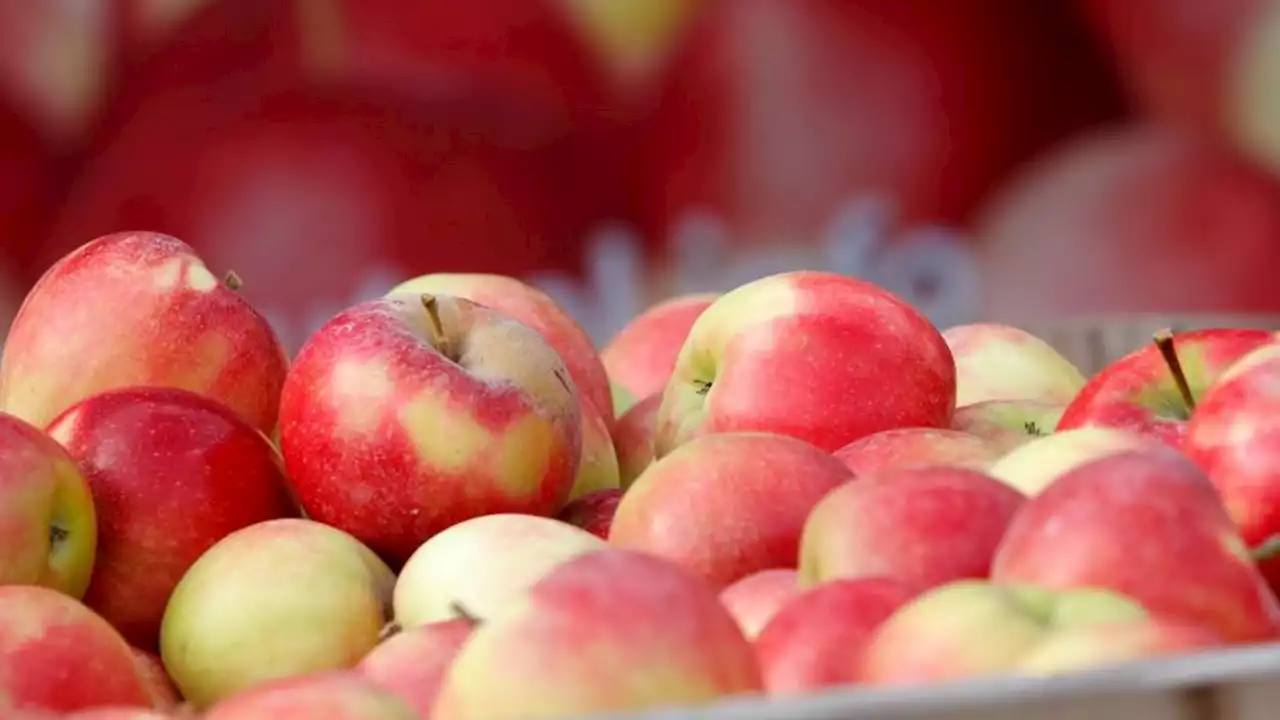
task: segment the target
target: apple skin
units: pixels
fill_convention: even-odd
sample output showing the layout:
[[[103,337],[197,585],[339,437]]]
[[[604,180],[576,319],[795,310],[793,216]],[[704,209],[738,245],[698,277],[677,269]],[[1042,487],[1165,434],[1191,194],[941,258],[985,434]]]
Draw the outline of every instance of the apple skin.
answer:
[[[1056,635],[1042,643],[1019,662],[1019,674],[1044,676],[1074,673],[1105,665],[1169,655],[1182,655],[1227,645],[1218,635],[1202,626],[1168,619],[1154,617],[1144,620],[1077,628],[1069,634]]]
[[[1210,480],[1195,464],[1175,450],[1161,447],[1112,455],[1076,467],[1026,503],[1010,525],[992,563],[992,580],[1009,584],[1034,584],[1048,589],[1103,588],[1126,594],[1157,615],[1201,626],[1236,644],[1280,639],[1280,606],[1254,563]]]
[[[1044,340],[1020,328],[994,323],[975,323],[951,327],[942,333],[956,362],[956,403],[959,407],[990,400],[1034,400],[1051,403],[1068,404],[1085,385],[1086,379],[1079,369]]]
[[[134,647],[132,649],[139,674],[151,698],[153,707],[160,710],[170,710],[178,708],[183,701],[180,693],[165,670],[162,660],[157,654]]]
[[[0,366],[0,408],[41,427],[79,400],[107,390],[132,386],[176,387],[202,394],[231,408],[254,427],[268,434],[273,430],[289,360],[268,322],[233,290],[213,276],[191,247],[175,238],[152,232],[108,234],[83,245],[53,264],[28,295],[12,325]]]
[[[402,568],[394,590],[395,622],[405,628],[457,618],[461,612],[480,618],[487,618],[521,599],[535,583],[555,567],[577,556],[609,547],[606,541],[582,529],[558,520],[522,514],[495,514],[464,521],[434,536],[419,547]]]
[[[981,470],[987,469],[1003,455],[994,444],[974,435],[954,430],[935,428],[903,428],[879,432],[859,439],[834,452],[834,456],[859,477],[899,468],[927,465],[943,465]]]
[[[1030,400],[989,400],[958,407],[952,418],[952,429],[978,436],[992,443],[1005,454],[1033,440],[1054,433],[1066,405]]]
[[[862,652],[877,628],[898,609],[916,596],[917,590],[906,584],[889,578],[863,578],[851,580],[833,580],[799,594],[785,602],[756,638],[756,648],[768,692],[773,696],[805,694],[824,688],[857,683],[860,670]]]
[[[1130,430],[1159,439],[1176,448],[1181,445],[1189,415],[1167,366],[1158,349],[1152,344],[1143,347],[1116,361],[1093,376],[1063,413],[1058,425],[1059,430],[1093,427],[1110,427]],[[1174,334],[1175,348],[1194,398],[1199,397],[1234,362],[1253,349],[1273,341],[1272,333],[1255,329],[1207,329]]]
[[[574,483],[582,448],[580,402],[557,352],[535,331],[504,314],[458,297],[433,297],[440,330],[437,338],[422,295],[399,294],[357,305],[337,315],[304,344],[287,379],[281,401],[281,445],[292,486],[308,516],[351,533],[394,565],[402,563],[426,540],[452,525],[482,515],[508,512],[553,516],[565,503]]]
[[[376,645],[388,618],[395,575],[375,554],[349,534],[310,520],[290,518],[263,522],[232,533],[204,553],[180,580],[166,609],[160,635],[161,656],[167,672],[187,702],[200,709],[264,681],[328,670],[350,669]],[[255,648],[255,653],[242,652],[245,647]]]
[[[706,582],[666,560],[638,552],[612,548],[580,556],[556,568],[532,589],[525,600],[480,624],[455,658],[437,697],[433,720],[497,720],[534,717],[563,717],[703,705],[737,695],[762,692],[762,680],[753,648]]]
[[[282,462],[268,438],[221,404],[192,392],[171,388],[140,387],[111,390],[85,399],[65,410],[48,428],[49,435],[63,445],[85,475],[97,506],[98,548],[91,581],[84,597],[85,603],[115,626],[131,644],[149,651],[157,647],[160,624],[172,590],[199,556],[228,534],[259,522],[298,514],[288,494]]]
[[[558,515],[557,519],[586,531],[596,536],[607,540],[614,516],[623,496],[623,491],[619,489],[604,489],[583,496],[567,504]]]
[[[892,577],[922,590],[956,580],[987,578],[992,559],[1008,525],[1026,501],[1022,494],[984,473],[964,468],[941,466],[925,466],[887,471],[860,478],[828,494],[813,510],[805,524],[800,547],[799,568],[801,586],[810,587],[837,579]]]
[[[855,478],[839,461],[816,447],[792,437],[763,433],[723,433],[695,438],[651,465],[625,494],[613,520],[609,541],[614,546],[647,552],[669,560],[696,573],[719,590],[748,575],[766,569],[792,566],[796,561],[801,531],[811,510],[830,492]]]
[[[276,720],[283,718],[302,720],[420,720],[419,716],[404,700],[350,671],[328,671],[265,683],[223,700],[202,715],[202,720]]]
[[[38,585],[52,588],[80,599],[89,585],[97,551],[98,537],[97,509],[87,481],[65,449],[41,430],[12,415],[0,412],[0,544],[5,550],[0,556],[0,585]]]
[[[644,398],[663,391],[674,371],[679,354],[696,320],[719,297],[719,293],[694,293],[666,299],[651,306],[636,316],[607,342],[601,352],[600,356],[609,378],[633,398]]]
[[[993,476],[1029,497],[1037,495],[1068,471],[1091,461],[1119,453],[1137,450],[1152,450],[1164,447],[1160,440],[1126,430],[1098,427],[1064,430],[1034,439],[1011,451],[994,464],[988,471]]]
[[[424,625],[399,631],[384,641],[367,655],[356,668],[356,672],[377,686],[400,697],[424,718],[430,718],[435,699],[445,674],[459,649],[472,633],[474,622],[469,619],[457,619]]]
[[[7,706],[18,709],[39,709],[67,712],[103,705],[150,707],[150,697],[138,672],[131,648],[109,624],[77,600],[55,590],[36,586],[0,585],[0,672]]]
[[[721,602],[735,619],[747,638],[754,640],[783,604],[800,592],[797,570],[789,568],[773,568],[749,574],[724,588],[719,596]]]
[[[662,401],[662,393],[658,392],[645,398],[634,404],[616,420],[613,430],[613,439],[618,461],[620,477],[620,486],[624,489],[629,488],[646,468],[653,462],[656,424]]]
[[[59,720],[177,720],[188,716],[170,714],[158,710],[122,707],[101,707],[59,716],[53,716]],[[14,720],[7,716],[5,720]],[[20,716],[17,720],[23,720]]]
[[[620,467],[610,428],[605,419],[584,401],[581,412],[582,423],[581,436],[582,451],[573,485],[567,500],[572,501],[594,492],[609,489],[617,489],[621,487],[621,476]]]
[[[696,436],[721,432],[775,432],[796,437],[830,452],[875,432],[902,427],[947,427],[955,406],[955,366],[942,335],[917,310],[882,288],[858,279],[827,272],[797,271],[773,275],[744,284],[717,299],[694,323],[665,391],[657,422],[654,456],[661,457]],[[884,382],[883,368],[894,368],[893,383]],[[855,347],[859,361],[849,360]]]

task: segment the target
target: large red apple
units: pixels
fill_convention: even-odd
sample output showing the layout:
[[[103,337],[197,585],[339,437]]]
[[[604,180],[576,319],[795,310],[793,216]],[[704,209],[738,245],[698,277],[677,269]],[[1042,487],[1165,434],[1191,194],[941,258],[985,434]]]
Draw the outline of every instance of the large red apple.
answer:
[[[274,720],[284,717],[310,720],[421,720],[417,712],[401,698],[353,672],[334,671],[278,680],[261,684],[219,702],[201,716],[205,720]]]
[[[356,671],[377,686],[400,697],[424,718],[429,718],[443,678],[458,651],[471,634],[474,626],[473,619],[455,619],[404,629],[393,635],[371,651],[357,666]]]
[[[182,389],[141,387],[115,390],[91,396],[72,406],[50,424],[48,433],[65,447],[85,474],[96,504],[98,521],[98,552],[84,602],[114,625],[133,644],[148,651],[157,647],[160,624],[172,590],[198,557],[228,534],[255,523],[297,514],[289,494],[280,457],[265,435],[216,402]]]
[[[563,361],[538,332],[499,312],[459,297],[400,294],[356,305],[335,317],[305,344],[289,374],[281,400],[281,445],[292,485],[308,516],[348,531],[398,565],[408,558],[426,539],[466,519],[507,511],[551,516],[563,506],[574,483],[581,451],[581,413],[578,397]]]
[[[945,465],[985,470],[1001,457],[1002,452],[995,444],[975,435],[955,430],[936,428],[901,428],[868,435],[845,446],[832,454],[859,477],[893,469],[925,465]]]
[[[27,296],[10,330],[0,368],[0,408],[41,427],[79,400],[106,390],[143,385],[188,389],[224,404],[265,434],[273,430],[288,360],[270,325],[236,292],[236,282],[225,282],[214,276],[190,246],[170,236],[148,232],[129,232],[104,236],[87,243],[54,264]]]
[[[714,293],[693,293],[663,300],[647,308],[628,323],[609,340],[601,352],[601,358],[610,380],[623,390],[632,401],[641,400],[663,390],[674,371],[678,355],[695,321],[719,296]]]

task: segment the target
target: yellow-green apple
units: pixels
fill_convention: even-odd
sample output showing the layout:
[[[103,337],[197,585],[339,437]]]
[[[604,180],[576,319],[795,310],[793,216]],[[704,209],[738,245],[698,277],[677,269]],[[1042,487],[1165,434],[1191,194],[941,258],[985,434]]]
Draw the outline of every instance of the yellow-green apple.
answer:
[[[952,418],[952,429],[978,436],[992,443],[1003,453],[1007,453],[1033,440],[1053,433],[1066,406],[1062,404],[1031,400],[1014,400],[981,401],[957,408]]]
[[[48,428],[49,435],[63,445],[85,475],[97,505],[98,553],[84,602],[110,622],[134,645],[148,651],[157,647],[160,623],[173,588],[202,553],[231,532],[265,520],[297,515],[287,489],[281,460],[268,439],[225,406],[193,392],[173,388],[139,387],[113,390],[88,397],[65,410]]]
[[[1134,450],[1151,449],[1161,447],[1158,440],[1126,430],[1096,427],[1071,430],[1062,430],[1030,441],[1006,454],[988,470],[991,475],[1030,497],[1040,493],[1060,476],[1078,466],[1103,457]]]
[[[878,286],[856,278],[826,272],[798,271],[773,275],[742,285],[717,299],[694,323],[664,393],[656,428],[655,457],[661,457],[694,437],[720,432],[753,431],[789,434],[830,452],[875,432],[902,427],[948,427],[955,404],[955,366],[942,335],[912,306]],[[884,375],[892,367],[892,382]]]
[[[557,519],[585,530],[596,536],[607,540],[614,516],[624,493],[619,489],[604,489],[583,496],[567,504],[557,516]]]
[[[761,693],[762,683],[754,649],[706,582],[666,560],[638,552],[612,548],[580,556],[556,568],[534,587],[522,601],[480,624],[456,655],[437,696],[433,720],[498,720],[535,717],[565,717],[707,704],[736,695]]]
[[[1059,590],[1019,584],[1001,585],[969,579],[944,585],[925,592],[901,607],[881,624],[865,647],[857,680],[868,685],[912,685],[941,682],[979,676],[1018,674],[1021,661],[1035,654],[1041,644],[1054,642],[1054,638],[1099,627],[1110,628],[1152,621],[1149,613],[1138,601],[1113,591],[1090,588]],[[1103,653],[1096,664],[1105,664],[1110,658]]]
[[[956,363],[956,402],[958,407],[989,400],[1033,400],[1064,405],[1072,400],[1085,384],[1086,379],[1079,369],[1045,341],[1020,328],[999,324],[977,323],[952,327],[943,333]]]
[[[136,648],[132,648],[139,675],[140,675],[151,699],[153,707],[160,710],[170,710],[178,708],[183,701],[180,693],[163,666],[163,662],[157,654]]]
[[[763,628],[755,642],[766,689],[775,696],[807,693],[822,688],[857,683],[864,648],[880,624],[916,595],[917,590],[900,581],[887,578],[864,578],[831,581],[805,591],[789,599]]]
[[[696,293],[671,298],[653,305],[639,314],[618,332],[602,349],[601,358],[609,379],[633,399],[641,399],[663,391],[676,366],[677,358],[696,320],[720,295],[711,293]]]
[[[608,547],[606,541],[582,529],[558,520],[537,516],[505,513],[478,517],[455,525],[427,540],[406,562],[395,585],[394,604],[396,623],[405,628],[456,618],[464,612],[479,618],[487,618],[523,597],[531,586],[555,567],[577,556]]]
[[[398,696],[424,718],[430,718],[437,694],[445,674],[463,643],[469,638],[475,623],[470,619],[457,619],[423,625],[398,631],[385,640],[365,657],[355,669],[359,674],[379,687]]]
[[[180,580],[167,607],[161,628],[160,645],[164,667],[186,700],[198,709],[264,681],[325,670],[346,669],[355,666],[377,643],[388,617],[395,575],[373,552],[346,533],[310,520],[289,518],[267,521],[233,532],[204,553]]]
[[[625,494],[613,520],[609,538],[610,544],[661,556],[696,573],[719,589],[760,570],[795,565],[802,528],[813,507],[832,490],[847,483],[855,477],[843,464],[821,449],[792,437],[767,433],[739,432],[703,436],[687,442],[649,467]]]
[[[1141,348],[1114,362],[1094,375],[1067,407],[1058,424],[1059,431],[1087,427],[1109,427],[1126,429],[1159,439],[1175,447],[1181,444],[1188,420],[1198,398],[1233,363],[1251,350],[1275,340],[1271,332],[1255,329],[1219,328],[1157,335],[1156,342]]]
[[[656,426],[656,421],[662,400],[662,393],[656,393],[636,403],[616,420],[613,430],[613,439],[618,461],[620,476],[620,486],[624,489],[629,488],[645,469],[652,463],[654,456],[654,433]]]
[[[994,553],[1011,520],[1026,501],[1022,494],[986,474],[971,469],[945,466],[923,466],[889,470],[860,478],[831,492],[815,507],[805,523],[799,555],[800,584],[807,587],[841,578],[891,577],[922,589],[957,580],[988,577]]]
[[[329,671],[265,682],[220,701],[201,716],[203,720],[280,720],[284,718],[302,720],[421,720],[416,712],[403,700],[351,671]]]
[[[103,705],[149,707],[151,703],[129,645],[109,623],[72,597],[52,589],[36,586],[0,585],[0,708],[29,708],[68,712]]]
[[[41,427],[73,404],[93,394],[128,386],[160,386],[189,389],[226,405],[265,434],[273,430],[289,360],[268,321],[235,292],[240,280],[231,274],[224,282],[214,276],[190,246],[172,237],[147,231],[105,235],[80,247],[54,264],[29,293],[11,327],[0,367],[0,408]]]
[[[899,468],[932,465],[943,465],[983,470],[988,468],[1001,457],[1002,453],[993,443],[974,435],[955,430],[936,428],[902,428],[874,433],[853,442],[834,452],[834,456],[859,477]]]
[[[784,603],[800,592],[797,570],[789,568],[774,568],[756,572],[742,578],[723,589],[720,593],[719,598],[748,639],[754,639]]]
[[[581,409],[573,381],[559,355],[539,333],[507,315],[465,299],[448,296],[400,294],[358,304],[334,317],[304,344],[286,380],[281,402],[281,445],[291,483],[308,517],[347,531],[394,564],[402,563],[426,540],[450,526],[477,516],[506,512],[552,515],[565,504],[574,483],[582,450]]]
[[[1033,584],[1052,589],[1107,588],[1134,598],[1154,614],[1202,626],[1231,642],[1254,642],[1280,639],[1280,605],[1259,572],[1211,482],[1195,464],[1177,451],[1163,446],[1149,450],[1124,452],[1086,463],[1065,474],[1023,506],[1008,528],[993,561],[992,579],[1002,583]]]
[[[41,430],[14,416],[0,412],[0,549],[0,585],[40,585],[55,589],[77,598],[82,597],[89,584],[97,547],[97,511],[88,483],[66,450]]]

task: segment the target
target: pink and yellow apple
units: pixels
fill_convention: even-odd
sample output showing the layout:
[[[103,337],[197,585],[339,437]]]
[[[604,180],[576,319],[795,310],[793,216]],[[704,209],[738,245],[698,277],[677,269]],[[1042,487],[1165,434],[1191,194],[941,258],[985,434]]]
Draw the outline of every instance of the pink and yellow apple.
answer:
[[[471,634],[475,624],[471,619],[456,619],[423,625],[398,631],[371,651],[356,667],[357,672],[375,685],[397,696],[412,707],[423,718],[430,718],[437,694],[445,674],[458,651]]]
[[[202,720],[279,720],[283,718],[302,720],[421,720],[418,714],[403,700],[353,672],[347,671],[329,671],[263,683],[221,701],[202,715]]]
[[[567,504],[557,516],[559,520],[584,530],[603,539],[607,539],[618,506],[623,496],[623,491],[619,489],[604,489],[583,496]]]
[[[1009,452],[988,470],[991,475],[1029,497],[1040,493],[1062,475],[1079,466],[1097,459],[1128,451],[1158,448],[1162,446],[1156,439],[1125,430],[1093,427],[1071,430],[1065,430],[1032,440]]]
[[[654,442],[657,419],[662,400],[662,392],[648,396],[631,406],[615,423],[613,431],[614,446],[616,450],[620,475],[620,486],[624,489],[629,488],[654,459]]]
[[[1065,404],[1049,403],[1033,400],[989,400],[958,407],[952,418],[951,428],[985,439],[1003,453],[1007,453],[1033,440],[1053,433],[1065,408]]]
[[[788,568],[774,568],[751,573],[726,587],[720,592],[719,599],[737,622],[746,637],[753,640],[776,613],[788,600],[800,592],[797,570]]]
[[[609,341],[601,352],[601,358],[610,379],[634,400],[642,399],[663,391],[675,369],[677,358],[696,320],[720,295],[711,293],[696,293],[667,299],[648,308],[633,319]]]
[[[574,485],[582,452],[581,409],[576,390],[560,357],[538,332],[502,313],[464,299],[448,296],[398,294],[356,305],[331,320],[303,346],[288,377],[281,400],[281,447],[294,490],[308,516],[347,531],[395,564],[403,563],[428,538],[468,518],[503,512],[552,515],[564,505]]]
[[[875,433],[854,441],[833,453],[836,458],[843,462],[857,477],[900,468],[930,465],[943,465],[985,470],[998,460],[1002,454],[994,444],[977,436],[955,430],[935,428],[903,428]]]
[[[132,232],[103,236],[82,246],[53,265],[29,293],[11,327],[0,368],[0,409],[42,427],[77,401],[106,390],[141,385],[183,388],[201,394],[230,407],[252,426],[267,434],[273,430],[289,360],[267,321],[236,293],[238,277],[219,282],[188,244],[158,233]]]
[[[1027,400],[1065,404],[1071,401],[1085,384],[1086,379],[1079,369],[1045,341],[1020,328],[1000,324],[978,323],[952,327],[942,333],[956,362],[956,402],[958,407],[991,400]]]

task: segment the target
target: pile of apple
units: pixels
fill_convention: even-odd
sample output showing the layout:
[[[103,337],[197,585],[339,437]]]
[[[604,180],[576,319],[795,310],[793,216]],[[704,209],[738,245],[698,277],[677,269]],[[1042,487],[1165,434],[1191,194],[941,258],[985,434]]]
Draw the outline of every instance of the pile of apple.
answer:
[[[679,297],[647,310],[599,353],[574,320],[538,290],[506,276],[460,274],[421,275],[332,317],[290,362],[268,322],[238,295],[239,276],[216,277],[186,244],[162,234],[125,233],[98,238],[57,262],[28,295],[5,345],[0,382],[0,707],[6,719],[314,718],[364,720],[558,717],[810,693],[837,686],[925,685],[993,674],[1058,675],[1140,658],[1280,639],[1280,564],[1280,341],[1268,332],[1232,328],[1163,334],[1089,379],[1043,341],[1013,327],[975,324],[940,332],[907,303],[865,281],[822,272],[791,272],[758,279],[723,295]]]

